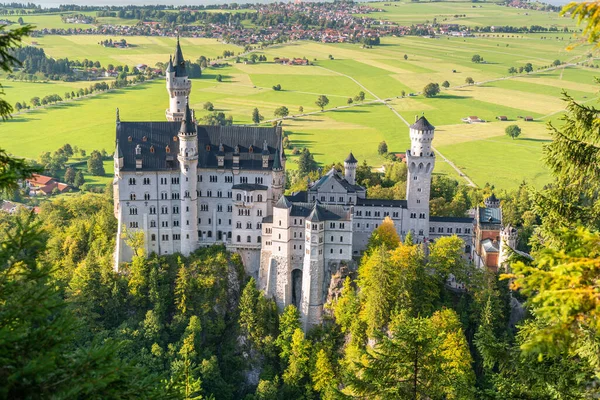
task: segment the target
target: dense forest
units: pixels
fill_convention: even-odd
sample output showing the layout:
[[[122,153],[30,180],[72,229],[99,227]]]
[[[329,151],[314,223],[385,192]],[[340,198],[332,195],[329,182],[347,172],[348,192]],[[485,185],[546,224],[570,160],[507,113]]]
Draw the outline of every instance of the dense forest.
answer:
[[[24,208],[14,214],[0,214],[0,398],[173,399],[563,399],[597,398],[600,392],[600,302],[598,284],[600,277],[600,137],[596,107],[580,104],[566,96],[567,109],[560,127],[550,126],[553,141],[545,147],[545,161],[555,179],[540,191],[530,188],[504,200],[509,218],[528,220],[527,211],[535,214],[528,238],[533,260],[513,253],[509,269],[498,273],[477,269],[462,257],[463,242],[455,237],[446,237],[426,247],[413,243],[410,233],[402,241],[388,219],[375,230],[356,270],[342,269],[329,291],[325,324],[308,332],[301,331],[298,310],[292,305],[281,311],[257,289],[255,280],[245,274],[239,257],[220,246],[199,250],[188,257],[143,254],[140,235],[132,232],[124,234],[136,255],[118,274],[111,266],[117,228],[110,187],[102,194],[79,194],[44,203],[37,215]],[[16,191],[20,180],[40,170],[23,160],[13,158],[0,149],[0,191]],[[18,44],[28,27],[0,33],[0,67],[8,71],[14,59],[4,50]],[[439,181],[434,192],[458,209],[466,202],[478,202],[477,197]],[[598,38],[600,11],[590,18],[592,41]],[[380,177],[380,190],[395,188],[392,177]],[[12,108],[0,98],[0,116],[8,116]],[[447,283],[450,275],[466,286],[459,291]],[[363,171],[362,179],[377,179]]]

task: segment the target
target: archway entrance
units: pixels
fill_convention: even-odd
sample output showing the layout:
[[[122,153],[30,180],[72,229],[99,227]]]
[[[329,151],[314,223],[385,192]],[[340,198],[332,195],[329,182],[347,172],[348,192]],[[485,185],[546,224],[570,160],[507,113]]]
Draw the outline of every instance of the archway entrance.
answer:
[[[300,305],[302,296],[302,271],[299,269],[294,269],[292,272],[292,304],[298,309],[300,309]]]

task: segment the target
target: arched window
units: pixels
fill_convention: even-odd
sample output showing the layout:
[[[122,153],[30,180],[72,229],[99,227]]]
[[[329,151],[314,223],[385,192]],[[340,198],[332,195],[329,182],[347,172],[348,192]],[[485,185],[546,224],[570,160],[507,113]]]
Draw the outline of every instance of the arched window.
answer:
[[[154,153],[155,149],[154,150],[154,146],[151,146],[150,148],[150,152],[153,153]]]
[[[166,153],[170,153],[170,148],[167,144],[165,151],[166,149]]]
[[[237,235],[236,239],[238,243],[241,242],[241,236],[239,235]]]
[[[135,193],[131,193],[130,196],[130,200],[136,200],[136,196]]]
[[[257,243],[261,243],[261,236],[258,236],[257,239]]]
[[[247,242],[250,243],[251,243],[251,237],[249,234],[247,237]]]
[[[263,200],[263,198],[261,194],[258,194],[257,196],[257,200],[258,202],[262,202]]]
[[[236,200],[239,201],[243,200],[242,199],[242,196],[239,192],[236,196]]]

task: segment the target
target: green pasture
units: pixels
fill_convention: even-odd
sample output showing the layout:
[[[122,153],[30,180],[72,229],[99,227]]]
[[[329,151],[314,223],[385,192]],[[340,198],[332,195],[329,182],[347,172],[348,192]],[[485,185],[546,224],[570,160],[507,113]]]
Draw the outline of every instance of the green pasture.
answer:
[[[385,139],[391,152],[404,152],[409,146],[408,127],[388,107],[393,107],[407,122],[424,113],[437,128],[434,146],[479,186],[489,182],[500,188],[512,188],[524,180],[539,187],[550,180],[540,161],[544,145],[549,139],[546,122],[558,123],[565,103],[560,100],[563,89],[579,101],[595,104],[598,96],[595,77],[600,75],[600,69],[571,65],[556,70],[538,71],[557,59],[571,63],[584,62],[600,63],[587,57],[590,49],[584,45],[567,52],[566,47],[576,41],[571,32],[542,34],[491,34],[473,38],[384,37],[381,45],[366,50],[357,44],[328,44],[304,41],[272,46],[256,53],[266,55],[269,62],[252,65],[240,63],[221,68],[206,68],[201,79],[193,79],[191,101],[199,119],[205,115],[202,105],[209,100],[220,111],[233,116],[235,124],[251,124],[252,110],[256,107],[268,121],[277,107],[286,106],[293,117],[285,120],[283,126],[293,146],[309,148],[319,163],[326,164],[343,160],[351,149],[359,160],[379,167],[385,160],[377,154],[377,144]],[[123,121],[162,120],[169,100],[162,80],[16,115],[0,129],[0,146],[17,155],[36,159],[42,151],[52,151],[68,142],[90,151],[94,149],[112,151],[114,146],[115,108],[119,107]],[[107,49],[96,44],[106,36],[48,36],[35,39],[51,56],[98,60],[103,64],[150,64],[167,60],[176,45],[173,38],[151,37],[126,37],[135,47],[128,49]],[[441,19],[448,7],[458,14],[463,10],[473,22],[483,24],[496,13],[500,25],[503,18],[530,18],[525,25],[538,24],[548,13],[518,14],[531,11],[510,9],[489,3],[391,3],[390,7],[405,10],[410,20],[417,24],[416,16]],[[89,82],[36,84],[22,82],[0,81],[6,88],[6,97],[11,103],[49,94],[89,86]],[[213,58],[227,50],[240,52],[241,48],[209,39],[187,39],[182,39],[184,56],[192,61],[203,55]],[[417,94],[429,82],[441,83],[447,79],[452,86],[432,99],[419,95],[401,97],[401,92]],[[275,57],[307,57],[314,66],[284,66],[270,62]],[[387,104],[361,104],[345,109],[347,98],[366,92],[366,100],[387,99]],[[508,77],[508,68],[521,66],[528,62],[534,65],[534,73]],[[504,129],[514,122],[524,130],[520,138],[512,140],[504,135]],[[459,176],[440,156],[436,163],[435,173]],[[322,93],[330,99],[326,112],[320,113],[314,101]],[[473,114],[489,122],[480,124],[464,124],[461,119]],[[297,168],[296,158],[288,151],[288,168]],[[471,63],[473,54],[481,55],[486,63]],[[472,77],[478,84],[465,87],[465,77]],[[509,117],[508,123],[495,120],[500,114]],[[532,116],[536,121],[524,122],[522,116]],[[572,23],[553,14],[557,22]],[[282,86],[282,91],[271,90],[276,83]],[[440,7],[434,16],[430,8],[434,5]],[[308,115],[299,116],[300,105]],[[220,73],[222,82],[215,79]]]
[[[391,20],[401,25],[409,26],[413,24],[432,23],[435,19],[438,23],[457,24],[471,26],[529,26],[533,25],[575,28],[575,23],[569,18],[560,16],[555,12],[550,12],[527,10],[503,6],[494,2],[468,2],[456,1],[434,2],[370,2],[364,4],[377,9],[381,9],[385,11],[367,14],[371,18]]]
[[[87,59],[98,61],[104,66],[109,64],[133,66],[139,64],[145,64],[153,66],[158,62],[167,62],[175,47],[176,39],[171,37],[126,36],[76,35],[63,36],[53,35],[47,35],[42,37],[26,38],[22,41],[27,45],[36,42],[38,47],[43,48],[48,55],[55,58],[65,58],[82,60]],[[186,49],[185,54],[187,58],[195,61],[202,55],[208,58],[214,58],[222,55],[224,50],[242,52],[241,48],[234,45],[225,45],[213,39],[193,38],[181,38],[181,45]],[[132,46],[124,49],[104,47],[97,43],[110,38],[116,40],[126,39]]]

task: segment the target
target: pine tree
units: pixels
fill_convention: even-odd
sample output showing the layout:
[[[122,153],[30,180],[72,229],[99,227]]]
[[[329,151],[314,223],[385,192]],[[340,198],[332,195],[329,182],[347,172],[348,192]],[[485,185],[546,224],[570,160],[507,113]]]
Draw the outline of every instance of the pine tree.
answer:
[[[73,185],[78,188],[81,188],[85,182],[85,179],[82,171],[81,170],[77,170],[73,181]]]

